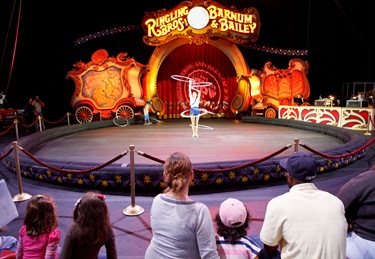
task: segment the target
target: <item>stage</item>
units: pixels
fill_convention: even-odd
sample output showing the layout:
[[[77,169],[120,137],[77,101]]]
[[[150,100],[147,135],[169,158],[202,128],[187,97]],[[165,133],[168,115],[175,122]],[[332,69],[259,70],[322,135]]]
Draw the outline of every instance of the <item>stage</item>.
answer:
[[[177,151],[187,154],[192,160],[195,173],[193,189],[198,189],[235,187],[245,187],[284,180],[284,172],[278,164],[278,160],[296,151],[309,152],[298,144],[298,143],[327,154],[339,155],[354,151],[364,145],[368,141],[360,133],[327,125],[279,119],[248,117],[240,120],[219,118],[213,119],[200,118],[199,138],[193,138],[189,119],[171,119],[162,121],[154,120],[152,125],[132,122],[127,126],[119,126],[111,121],[102,121],[50,129],[24,137],[17,143],[25,152],[20,152],[21,176],[41,181],[63,185],[112,190],[128,190],[131,183],[131,169],[134,164],[135,182],[140,190],[160,192],[165,186],[162,175],[164,161],[170,153]],[[328,159],[316,156],[320,169],[320,173],[326,173],[348,165],[365,155],[365,151],[357,153],[344,159]],[[16,163],[9,155],[3,162],[9,170],[16,172]]]
[[[199,138],[193,138],[189,119],[164,120],[160,122],[155,122],[151,125],[135,124],[125,127],[113,126],[92,130],[79,132],[49,141],[32,150],[32,152],[36,157],[46,159],[57,159],[63,161],[67,161],[104,163],[115,157],[122,152],[128,150],[130,145],[134,145],[136,151],[141,151],[164,161],[170,153],[177,151],[185,153],[189,156],[193,163],[205,163],[257,159],[267,156],[289,144],[293,144],[295,138],[308,145],[318,150],[324,150],[342,144],[340,140],[330,136],[308,131],[273,125],[243,123],[239,120],[221,119],[205,119],[200,119]],[[158,164],[159,163],[135,153],[135,164]],[[130,159],[129,154],[117,162],[128,164]],[[287,156],[293,152],[295,148],[291,148],[278,156]]]

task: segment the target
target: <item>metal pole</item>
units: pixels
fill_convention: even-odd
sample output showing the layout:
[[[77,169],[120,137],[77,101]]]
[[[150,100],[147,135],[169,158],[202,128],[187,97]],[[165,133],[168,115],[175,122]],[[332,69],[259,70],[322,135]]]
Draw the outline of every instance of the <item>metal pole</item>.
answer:
[[[13,201],[15,202],[24,201],[29,199],[32,197],[31,195],[27,193],[23,193],[22,186],[22,182],[20,166],[18,150],[18,145],[17,141],[13,141],[15,142],[12,142],[15,159],[17,176],[19,189],[19,194],[18,194],[13,197]]]
[[[298,138],[294,138],[294,152],[298,152],[299,139]]]
[[[41,133],[42,131],[42,124],[41,123],[42,119],[40,115],[38,116],[39,124],[39,129]]]
[[[130,176],[131,184],[131,206],[129,206],[123,210],[123,214],[127,216],[137,216],[143,213],[145,209],[137,205],[135,205],[135,182],[134,153],[135,147],[134,145],[130,145],[129,147],[130,151]]]
[[[68,122],[68,126],[70,126],[70,115],[69,117],[70,113],[68,111],[67,116]]]
[[[18,124],[18,120],[16,118],[14,121],[15,126],[15,130],[17,142],[19,139]]]

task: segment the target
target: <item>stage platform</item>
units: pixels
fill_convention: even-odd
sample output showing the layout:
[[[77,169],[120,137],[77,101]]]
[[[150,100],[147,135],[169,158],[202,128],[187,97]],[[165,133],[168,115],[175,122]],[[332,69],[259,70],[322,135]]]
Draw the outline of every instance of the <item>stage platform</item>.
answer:
[[[301,146],[295,145],[296,141],[320,152],[336,155],[351,152],[361,147],[367,141],[360,133],[331,126],[288,120],[250,117],[239,120],[231,119],[200,119],[199,138],[193,138],[189,119],[172,119],[161,121],[154,120],[152,125],[131,123],[127,126],[119,126],[110,121],[95,122],[88,125],[74,125],[61,127],[23,137],[17,144],[32,155],[32,158],[20,151],[20,160],[22,176],[55,184],[113,190],[129,190],[132,156],[134,160],[135,181],[138,189],[159,192],[165,187],[162,175],[164,161],[170,153],[177,151],[187,154],[193,162],[195,176],[193,189],[223,188],[237,186],[245,188],[258,184],[264,184],[284,179],[284,171],[279,167],[278,160],[296,151],[309,152]],[[363,152],[359,152],[345,159],[327,159],[316,156],[322,174],[349,165],[366,154]],[[10,156],[3,160],[9,170],[15,171],[16,163]],[[90,170],[105,164],[105,167],[90,171]],[[111,160],[120,157],[115,161]]]

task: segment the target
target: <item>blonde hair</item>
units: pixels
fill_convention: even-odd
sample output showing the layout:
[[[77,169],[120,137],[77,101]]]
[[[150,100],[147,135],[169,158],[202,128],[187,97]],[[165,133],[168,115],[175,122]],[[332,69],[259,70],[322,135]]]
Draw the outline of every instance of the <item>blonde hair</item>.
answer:
[[[178,192],[182,190],[185,185],[189,183],[189,178],[192,172],[192,164],[188,156],[182,153],[178,152],[174,152],[167,158],[164,164],[165,181],[167,185],[165,192],[171,190],[174,192]]]

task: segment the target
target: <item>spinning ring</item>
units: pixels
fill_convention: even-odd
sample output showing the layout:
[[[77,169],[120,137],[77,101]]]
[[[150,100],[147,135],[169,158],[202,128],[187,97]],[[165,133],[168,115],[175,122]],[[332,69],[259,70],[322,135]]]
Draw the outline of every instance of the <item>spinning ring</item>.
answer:
[[[209,126],[198,124],[198,128],[201,129],[209,130],[213,130],[213,128]],[[188,125],[191,127],[192,127],[192,124]]]
[[[185,114],[191,111],[190,110],[186,110],[180,113],[181,117],[185,118],[189,118],[193,117],[193,116],[189,114],[190,115]],[[200,114],[196,116],[200,116],[199,117],[204,115],[208,113],[207,109],[203,108],[199,108]]]
[[[187,83],[192,82],[192,86],[195,87],[204,87],[212,85],[212,83],[210,82],[197,82],[193,79],[185,76],[177,75],[171,75],[171,78],[181,82],[183,82]]]
[[[184,76],[178,75],[171,75],[171,78],[176,80],[179,81],[184,82],[188,82],[193,81],[194,83],[194,79]]]
[[[113,119],[113,123],[117,126],[121,127],[125,127],[129,125],[130,125],[128,120],[120,116],[118,116]],[[125,121],[125,123],[124,124],[120,124],[116,122],[116,120],[119,121]]]
[[[193,87],[204,87],[212,85],[212,83],[210,82],[195,82],[194,80],[193,85]]]

